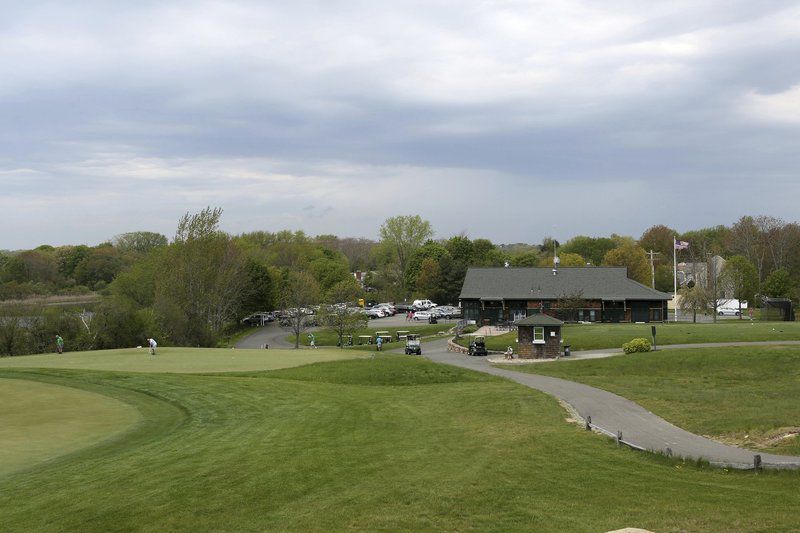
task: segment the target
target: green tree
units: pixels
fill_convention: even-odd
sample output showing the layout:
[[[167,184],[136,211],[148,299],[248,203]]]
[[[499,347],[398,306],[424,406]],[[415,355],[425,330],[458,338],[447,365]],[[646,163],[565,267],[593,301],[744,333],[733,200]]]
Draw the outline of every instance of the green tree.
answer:
[[[725,264],[722,270],[719,281],[721,285],[729,289],[733,295],[739,302],[739,318],[742,319],[742,301],[746,301],[753,302],[758,286],[758,274],[756,269],[744,256],[732,256]]]
[[[405,281],[408,264],[414,252],[427,240],[433,236],[433,231],[429,222],[418,215],[411,216],[398,216],[387,219],[380,228],[379,232],[382,246],[389,250],[398,267],[400,279]]]
[[[655,289],[662,292],[672,292],[674,289],[674,274],[672,265],[661,264],[661,265],[656,266],[655,272]]]
[[[433,258],[427,258],[422,261],[416,283],[416,294],[421,297],[426,298],[436,298],[439,293],[441,282],[441,269],[437,260]]]
[[[581,267],[586,266],[586,262],[584,258],[578,254],[566,252],[564,253],[559,253],[559,267]],[[542,258],[537,266],[553,268],[553,256],[547,256]]]
[[[102,246],[90,249],[87,255],[76,267],[74,271],[75,280],[78,284],[87,286],[92,289],[97,289],[100,281],[106,284],[111,283],[116,276],[125,266],[125,262],[118,251],[112,247]]]
[[[647,229],[640,237],[638,245],[647,251],[652,250],[660,253],[662,258],[672,257],[673,251],[673,240],[677,234],[675,230],[664,225],[656,225]]]
[[[161,234],[147,231],[134,232],[124,233],[114,238],[113,243],[116,248],[125,253],[131,252],[140,253],[147,253],[156,248],[165,246],[169,243],[167,237]]]
[[[66,278],[74,278],[74,273],[77,266],[89,255],[90,249],[87,245],[79,245],[75,246],[67,246],[61,247],[56,250],[56,259],[58,267],[58,271]]]
[[[650,265],[645,250],[637,245],[626,243],[619,247],[607,252],[603,260],[603,265],[610,266],[623,266],[627,267],[627,274],[629,278],[648,286],[650,282]]]
[[[616,247],[615,243],[611,238],[599,237],[576,236],[566,242],[560,249],[560,253],[574,253],[583,257],[586,261],[596,265],[600,265],[606,253]]]
[[[763,293],[767,296],[774,298],[791,298],[794,294],[795,287],[792,279],[787,271],[783,269],[778,269],[771,273],[766,279],[763,285]]]
[[[155,288],[154,309],[171,342],[181,345],[213,346],[226,325],[234,320],[251,288],[248,274],[246,258],[232,238],[219,230],[218,225],[222,210],[207,208],[196,215],[185,214],[180,220],[174,241],[161,256]]]
[[[416,288],[417,282],[417,278],[421,270],[422,264],[425,259],[432,259],[438,262],[444,257],[450,255],[446,247],[432,240],[428,240],[418,249],[412,255],[407,266],[405,282],[406,287]]]

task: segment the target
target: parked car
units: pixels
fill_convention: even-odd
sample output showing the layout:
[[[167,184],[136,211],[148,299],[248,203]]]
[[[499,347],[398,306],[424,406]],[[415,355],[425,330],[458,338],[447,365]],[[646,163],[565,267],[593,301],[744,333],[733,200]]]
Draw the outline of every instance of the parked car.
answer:
[[[421,310],[428,310],[438,305],[430,300],[424,299],[414,300],[412,306],[413,304],[414,309]]]
[[[414,314],[414,320],[426,320],[426,321],[430,319],[432,315],[430,311],[425,311],[419,310],[421,311],[416,311]]]
[[[366,315],[367,313],[368,318],[374,319],[379,318],[383,318],[385,315],[383,311],[379,308],[370,308],[365,310]]]
[[[251,326],[260,326],[275,320],[274,313],[262,312],[260,313],[255,313],[249,316],[242,319],[241,322],[246,325]]]
[[[717,312],[719,316],[740,316],[740,312],[739,312],[738,308],[719,308],[718,307]]]

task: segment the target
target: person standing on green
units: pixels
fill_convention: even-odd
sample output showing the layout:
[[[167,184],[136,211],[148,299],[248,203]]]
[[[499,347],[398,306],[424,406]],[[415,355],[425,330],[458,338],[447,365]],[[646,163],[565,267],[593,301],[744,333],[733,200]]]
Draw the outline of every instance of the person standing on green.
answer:
[[[56,345],[57,353],[59,354],[63,354],[64,342],[63,338],[58,334],[57,334],[55,339],[56,341]]]

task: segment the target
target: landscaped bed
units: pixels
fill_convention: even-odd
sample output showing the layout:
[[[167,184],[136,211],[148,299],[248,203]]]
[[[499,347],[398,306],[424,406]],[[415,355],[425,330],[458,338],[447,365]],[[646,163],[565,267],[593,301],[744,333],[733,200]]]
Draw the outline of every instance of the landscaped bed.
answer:
[[[800,347],[792,346],[679,349],[578,361],[545,363],[513,367],[517,371],[554,376],[577,381],[616,393],[635,402],[684,429],[725,442],[779,454],[800,455]]]

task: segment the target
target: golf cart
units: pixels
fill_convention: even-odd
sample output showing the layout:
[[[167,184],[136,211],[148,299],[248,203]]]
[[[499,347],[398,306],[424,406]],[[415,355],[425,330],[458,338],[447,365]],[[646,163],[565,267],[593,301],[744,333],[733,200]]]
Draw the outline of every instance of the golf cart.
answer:
[[[486,348],[485,339],[483,336],[475,336],[469,344],[468,353],[471,356],[486,356],[488,353]]]
[[[405,355],[409,355],[413,354],[417,355],[421,355],[421,346],[418,334],[408,334],[406,337]]]

